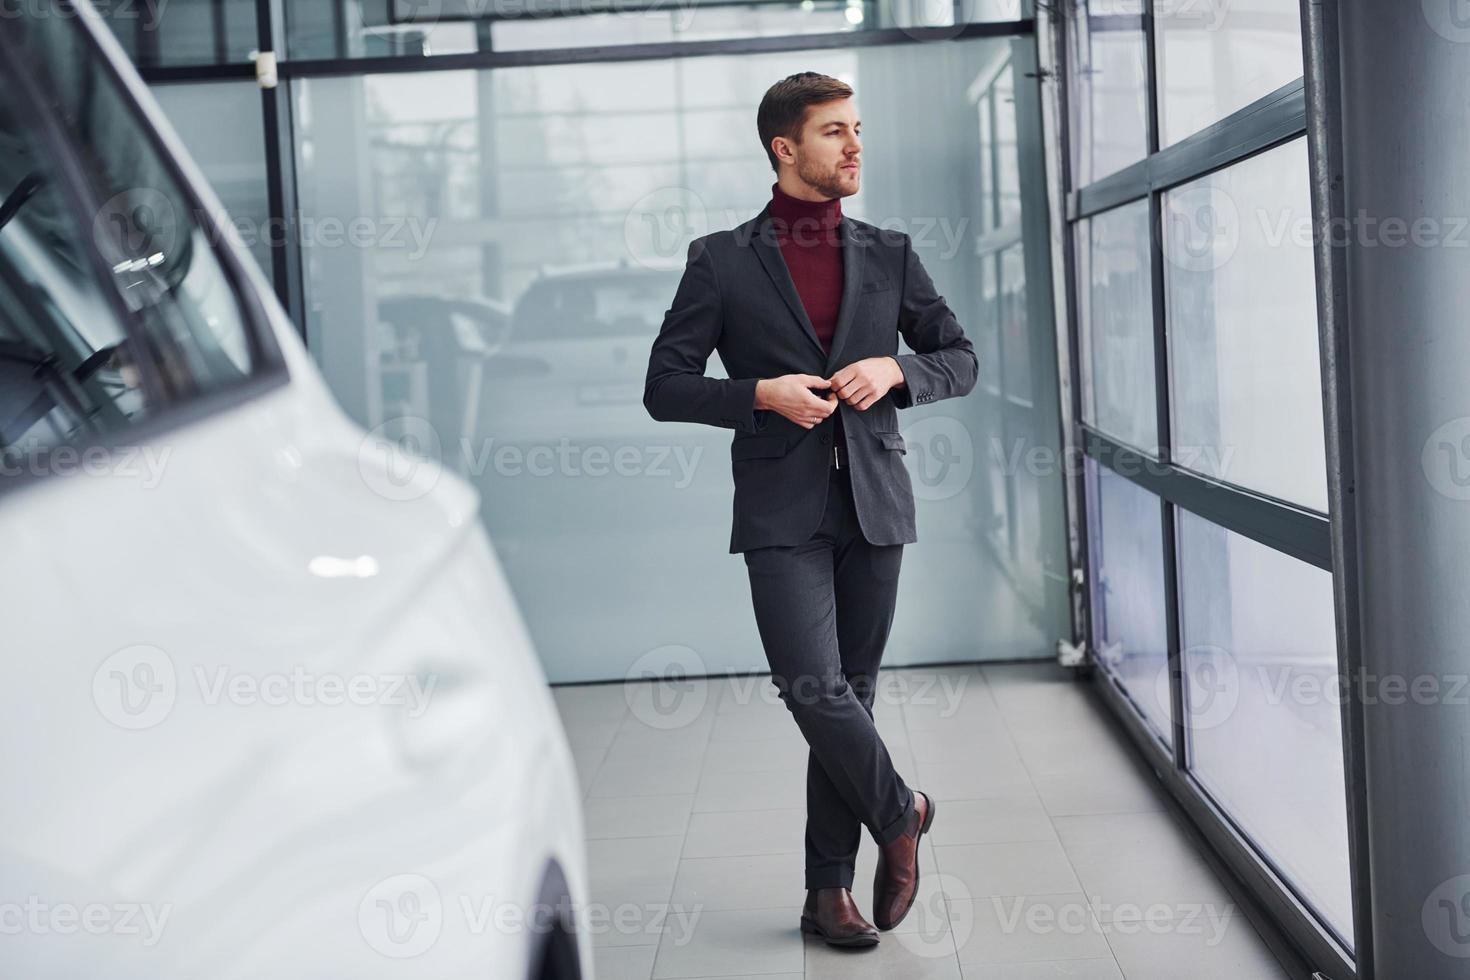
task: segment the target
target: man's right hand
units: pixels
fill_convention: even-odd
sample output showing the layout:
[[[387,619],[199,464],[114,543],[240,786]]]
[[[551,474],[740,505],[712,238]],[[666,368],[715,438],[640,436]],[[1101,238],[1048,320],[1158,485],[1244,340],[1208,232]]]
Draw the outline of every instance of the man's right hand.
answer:
[[[792,374],[770,379],[760,379],[756,384],[754,409],[775,411],[803,428],[809,429],[824,420],[836,409],[838,402],[837,394],[828,390],[825,397],[817,397],[810,389],[830,389],[830,381],[817,376],[805,374]]]

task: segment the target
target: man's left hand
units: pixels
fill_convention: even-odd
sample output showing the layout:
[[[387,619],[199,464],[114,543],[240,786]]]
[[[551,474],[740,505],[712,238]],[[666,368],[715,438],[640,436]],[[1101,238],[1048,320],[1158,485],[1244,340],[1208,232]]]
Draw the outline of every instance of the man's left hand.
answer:
[[[894,388],[904,384],[904,376],[896,359],[890,355],[859,360],[841,368],[828,379],[832,391],[836,393],[840,400],[862,412]]]

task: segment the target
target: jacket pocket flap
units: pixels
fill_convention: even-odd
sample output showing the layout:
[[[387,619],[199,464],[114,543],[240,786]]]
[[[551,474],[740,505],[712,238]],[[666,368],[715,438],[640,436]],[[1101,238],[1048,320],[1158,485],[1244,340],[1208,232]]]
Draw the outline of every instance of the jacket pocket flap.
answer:
[[[784,437],[777,435],[769,436],[753,436],[736,439],[731,444],[731,460],[785,456],[788,446]]]
[[[899,432],[891,432],[881,431],[876,433],[879,438],[884,449],[895,450],[906,454],[906,446],[904,440]]]
[[[861,287],[860,292],[867,292],[883,290],[891,288],[891,283],[888,278],[867,281]]]

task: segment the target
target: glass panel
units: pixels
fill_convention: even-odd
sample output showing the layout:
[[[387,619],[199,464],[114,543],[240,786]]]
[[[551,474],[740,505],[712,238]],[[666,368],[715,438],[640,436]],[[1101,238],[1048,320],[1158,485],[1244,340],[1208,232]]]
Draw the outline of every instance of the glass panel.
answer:
[[[1299,6],[1297,0],[1192,0],[1186,3],[1158,3],[1155,15],[1161,147],[1175,143],[1303,75]]]
[[[922,262],[972,337],[997,337],[999,305],[1028,309],[1022,276],[982,281],[980,270],[997,259],[977,253],[982,201],[994,188],[978,178],[979,92],[961,80],[993,80],[1014,51],[1010,40],[972,40],[767,54],[305,79],[293,83],[303,222],[366,220],[386,237],[368,249],[305,248],[309,345],[344,408],[369,428],[427,419],[447,464],[481,489],[484,518],[552,679],[618,678],[643,653],[674,643],[692,648],[710,672],[765,668],[750,610],[729,598],[748,593],[743,566],[728,555],[731,496],[727,430],[652,422],[641,402],[648,351],[679,279],[690,238],[745,221],[769,200],[773,178],[754,131],[754,110],[772,82],[804,68],[842,77],[855,87],[869,154],[887,156],[939,132],[947,142],[896,167],[872,165],[860,193],[842,203],[846,215],[911,232]],[[1048,656],[1067,623],[1065,545],[1057,479],[1022,484],[1033,506],[1005,509],[1006,468],[1028,462],[990,453],[991,436],[1058,457],[1055,415],[1024,412],[1005,430],[994,397],[977,395],[907,409],[899,417],[924,532],[905,560],[903,608],[889,650],[893,661]],[[1026,539],[1003,549],[987,547],[996,514],[1023,513]],[[1056,404],[1055,364],[1032,363],[1031,392],[1038,404]],[[1007,151],[1027,153],[1020,179],[1041,179],[1033,119]],[[675,597],[658,618],[643,612],[652,593]],[[1044,321],[1011,328],[1023,349]],[[1045,222],[1026,246],[1047,255]]]
[[[509,4],[480,0],[292,0],[287,7],[288,46],[292,58],[418,57],[486,50],[505,51],[853,32],[887,28],[954,27],[956,4],[894,0],[799,0],[792,2],[727,3],[722,0],[698,0],[677,4],[650,2],[609,12],[605,3],[551,3],[540,0]],[[1022,0],[961,0],[961,22],[1015,21],[1023,17]],[[473,19],[497,11],[505,11],[495,19]]]
[[[176,183],[127,102],[70,17],[57,15],[14,21],[23,42],[23,66],[47,94],[48,107],[78,150],[78,159],[91,199],[99,202],[91,236],[111,269],[116,287],[147,335],[165,392],[177,400],[236,385],[256,370],[261,339],[253,337],[228,279],[213,251],[214,230]]]
[[[97,3],[97,9],[134,62],[141,67],[210,65],[247,62],[258,48],[255,0],[120,0]]]
[[[1085,462],[1087,478],[1094,641],[1098,662],[1118,680],[1156,736],[1167,745],[1172,745],[1172,716],[1168,678],[1165,567],[1162,533],[1161,499],[1088,457]]]
[[[0,85],[0,479],[23,478],[56,471],[62,459],[48,454],[55,446],[92,442],[124,429],[131,420],[153,413],[141,380],[138,345],[129,339],[98,281],[90,253],[90,233],[67,205],[55,177],[56,161],[44,143],[38,124],[21,111],[16,87]]]
[[[1013,64],[1007,64],[997,77],[993,92],[995,103],[996,151],[995,159],[997,188],[998,224],[1002,226],[1018,221],[1021,215],[1020,182],[1016,149],[1015,71]]]
[[[1154,456],[1158,451],[1157,405],[1148,202],[1141,200],[1078,222],[1079,320],[1083,357],[1082,374],[1084,419],[1112,437]]]
[[[1072,30],[1070,34],[1072,73],[1071,98],[1071,137],[1074,186],[1083,187],[1140,160],[1147,154],[1147,60],[1143,18],[1143,0],[1075,0],[1072,10]]]
[[[272,278],[271,246],[281,241],[283,230],[270,222],[260,88],[252,81],[207,83],[177,83],[152,86],[153,94],[228,213],[221,223],[230,227],[239,242],[249,249],[268,279]]]
[[[1321,511],[1328,509],[1307,154],[1304,140],[1296,140],[1166,193],[1164,201],[1165,277],[1169,330],[1174,459],[1190,469]]]
[[[1183,511],[1178,521],[1183,664],[1188,710],[1187,742],[1191,769],[1198,780],[1340,937],[1352,937],[1343,752],[1339,714],[1342,696],[1335,645],[1332,575]]]
[[[1002,334],[1003,370],[1007,395],[1024,403],[1031,403],[1031,332],[1029,328],[1023,242],[1000,252],[1001,290],[998,312]]]
[[[967,326],[966,331],[975,347],[979,364],[977,388],[998,396],[1002,394],[1000,387],[1001,375],[1000,339],[1004,308],[997,289],[997,270],[1000,259],[996,254],[987,254],[980,257],[979,264],[981,279],[976,323],[973,332]]]

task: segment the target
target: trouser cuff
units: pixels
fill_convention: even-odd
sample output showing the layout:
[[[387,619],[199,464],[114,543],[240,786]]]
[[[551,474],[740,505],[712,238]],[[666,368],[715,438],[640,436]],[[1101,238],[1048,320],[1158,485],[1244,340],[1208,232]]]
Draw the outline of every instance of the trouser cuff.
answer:
[[[915,800],[914,795],[911,790],[902,815],[879,830],[875,837],[878,844],[883,845],[896,839],[909,829],[911,818],[915,811]]]
[[[840,866],[809,868],[805,870],[805,886],[808,890],[823,888],[838,887],[851,890],[853,884],[855,872],[852,867]]]

